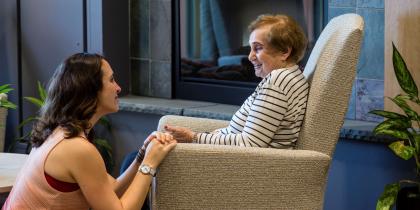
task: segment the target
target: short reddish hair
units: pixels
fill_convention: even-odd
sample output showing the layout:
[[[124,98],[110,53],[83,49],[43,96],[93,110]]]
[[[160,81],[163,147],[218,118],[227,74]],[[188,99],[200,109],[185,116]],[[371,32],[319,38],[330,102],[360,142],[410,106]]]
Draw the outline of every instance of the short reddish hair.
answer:
[[[270,28],[269,32],[266,38],[271,48],[275,49],[277,51],[285,53],[290,47],[291,51],[290,56],[286,59],[288,61],[296,63],[300,61],[303,57],[306,50],[307,44],[307,39],[305,34],[303,30],[299,25],[292,17],[285,15],[269,15],[265,14],[257,17],[258,18],[249,24],[248,28],[251,32],[259,28],[269,26]]]

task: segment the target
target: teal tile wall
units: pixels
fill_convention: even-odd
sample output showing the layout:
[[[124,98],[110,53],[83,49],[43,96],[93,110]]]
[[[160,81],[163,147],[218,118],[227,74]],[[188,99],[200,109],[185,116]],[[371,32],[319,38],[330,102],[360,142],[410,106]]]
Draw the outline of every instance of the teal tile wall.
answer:
[[[130,59],[131,63],[131,93],[135,95],[150,96],[152,96],[151,92],[150,73],[150,60],[146,59],[142,59],[132,58]]]
[[[357,0],[357,6],[360,8],[373,8],[384,9],[384,0]]]
[[[342,14],[351,12],[356,13],[362,16],[365,22],[364,32],[364,36],[358,65],[356,78],[353,84],[353,90],[349,104],[349,108],[345,118],[350,119],[379,122],[383,119],[369,114],[368,112],[373,109],[383,109],[384,63],[384,0],[329,0],[328,18],[330,19]]]
[[[172,38],[171,15],[171,0],[130,0],[130,48],[131,78],[131,94],[164,98],[171,98],[172,87],[171,80],[172,75],[171,66],[171,42]]]
[[[328,3],[328,4],[330,8],[333,7],[356,7],[357,1],[358,0],[329,0]]]
[[[171,59],[172,38],[171,33],[172,24],[171,17],[171,0],[150,0],[150,6],[151,14],[155,14],[150,16],[150,35],[151,33],[150,43],[151,57],[153,60],[166,61],[170,61]]]
[[[344,14],[349,13],[356,13],[356,8],[354,7],[330,7],[328,11],[328,20],[330,20],[334,17]]]
[[[379,79],[383,80],[384,76],[384,9],[366,8],[358,8],[357,13],[361,15],[365,21],[364,40],[362,44],[361,52],[358,67],[358,78]]]
[[[149,24],[150,20],[149,9],[149,0],[131,0],[130,3],[131,8],[130,11],[130,49],[132,57],[141,58],[150,58],[149,37]]]
[[[371,114],[367,113],[371,110],[378,109],[383,109],[384,84],[383,80],[371,79],[367,79],[359,78],[356,82],[356,104],[355,110],[356,109],[355,115],[356,119],[366,121],[382,121],[384,118]]]
[[[151,88],[151,95],[154,96],[158,95],[162,97],[169,98],[171,97],[172,84],[171,81],[171,74],[167,72],[171,72],[171,62],[161,61],[152,61],[151,66],[151,80],[152,80],[150,88]]]

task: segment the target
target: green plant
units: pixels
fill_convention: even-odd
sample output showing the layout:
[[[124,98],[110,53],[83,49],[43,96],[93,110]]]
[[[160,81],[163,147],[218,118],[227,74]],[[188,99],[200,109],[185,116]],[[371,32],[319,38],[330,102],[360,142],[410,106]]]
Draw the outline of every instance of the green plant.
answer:
[[[111,172],[114,166],[114,161],[112,153],[112,148],[109,143],[105,138],[95,136],[95,139],[92,141],[100,153],[105,162],[106,167],[108,172]],[[38,80],[37,86],[39,98],[33,97],[24,97],[25,100],[36,106],[40,109],[44,105],[46,97],[47,97],[47,93],[45,89],[42,84]],[[9,151],[13,151],[15,146],[19,142],[27,144],[26,152],[29,153],[29,149],[31,148],[31,144],[29,140],[30,134],[29,132],[18,138],[17,138],[13,144],[9,147]],[[107,132],[111,132],[111,125],[109,121],[106,117],[101,117],[97,124],[97,125],[102,126]],[[34,122],[39,119],[37,116],[30,116],[25,119],[19,124],[18,129],[20,129],[29,124]]]
[[[0,85],[0,107],[14,109],[16,109],[16,105],[11,102],[7,100],[7,95],[5,95],[14,89],[10,88],[10,84]]]
[[[384,191],[378,200],[376,209],[379,210],[391,209],[396,201],[398,192],[403,185],[407,184],[416,186],[420,188],[420,184],[419,180],[420,174],[420,130],[415,126],[420,127],[420,116],[416,111],[412,109],[412,105],[418,106],[420,103],[417,86],[410,73],[403,58],[393,43],[393,56],[392,58],[394,70],[399,85],[405,94],[399,94],[393,98],[387,97],[393,102],[403,111],[403,114],[382,110],[372,110],[370,113],[384,117],[384,121],[376,126],[373,132],[376,134],[391,136],[397,139],[388,146],[398,157],[407,160],[414,158],[416,166],[416,180],[400,180],[399,182],[386,185]]]
[[[8,111],[7,109],[16,109],[16,105],[11,102],[7,100],[7,93],[8,93],[13,90],[8,83],[0,86],[0,152],[3,151],[5,142],[5,135],[7,123],[6,124],[7,119],[6,119]]]

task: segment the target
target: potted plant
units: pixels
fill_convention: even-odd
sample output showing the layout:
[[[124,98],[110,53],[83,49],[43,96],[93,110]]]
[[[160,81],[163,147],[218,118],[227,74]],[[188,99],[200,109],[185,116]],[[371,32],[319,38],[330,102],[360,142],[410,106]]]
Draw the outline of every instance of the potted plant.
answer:
[[[401,180],[397,182],[386,185],[384,191],[378,200],[376,210],[387,210],[392,208],[395,203],[397,203],[397,209],[405,209],[406,204],[411,209],[420,209],[420,195],[419,191],[420,187],[420,129],[420,115],[412,109],[412,105],[416,106],[420,105],[419,95],[417,86],[410,73],[403,58],[393,43],[393,56],[392,58],[394,70],[399,85],[405,94],[399,94],[393,98],[387,97],[393,102],[403,111],[403,114],[382,110],[372,110],[370,113],[384,117],[385,119],[382,123],[378,124],[373,131],[376,134],[391,136],[397,139],[389,145],[389,148],[399,157],[405,160],[414,159],[416,168],[416,180]]]
[[[111,173],[114,165],[114,162],[112,154],[112,148],[107,140],[103,138],[96,136],[93,142],[96,147],[100,153],[105,162],[106,167],[108,172]],[[47,94],[45,89],[38,80],[37,86],[39,98],[33,97],[24,97],[25,100],[36,106],[40,108],[44,105]],[[29,153],[31,146],[29,139],[31,133],[26,133],[21,137],[17,138],[9,148],[9,151],[13,151],[15,146],[18,142],[27,144],[26,152]],[[103,116],[99,121],[98,125],[103,127],[106,131],[111,132],[111,125],[108,119]],[[35,116],[30,116],[25,119],[19,124],[18,129],[19,129],[39,119]]]
[[[12,89],[9,84],[5,84],[0,86],[0,152],[2,152],[4,150],[5,138],[6,116],[7,118],[7,109],[15,109],[16,107],[16,105],[9,101],[8,100],[7,93],[14,89]]]

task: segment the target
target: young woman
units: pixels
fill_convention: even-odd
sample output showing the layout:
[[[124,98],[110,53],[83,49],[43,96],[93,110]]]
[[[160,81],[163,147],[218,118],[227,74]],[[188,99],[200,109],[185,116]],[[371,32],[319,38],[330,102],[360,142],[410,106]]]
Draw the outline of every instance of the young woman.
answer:
[[[171,149],[175,148],[176,142],[171,135],[155,132],[148,137],[144,146],[139,150],[139,154],[127,171],[116,180],[106,172],[104,162],[96,148],[91,142],[93,138],[93,133],[91,129],[102,116],[118,111],[118,94],[121,89],[114,79],[112,70],[109,64],[102,56],[96,54],[80,53],[67,58],[57,69],[50,82],[46,101],[40,112],[40,119],[33,128],[32,135],[33,148],[24,166],[21,170],[10,194],[3,207],[4,210],[17,209],[140,209],[147,193],[153,176],[157,167]]]

